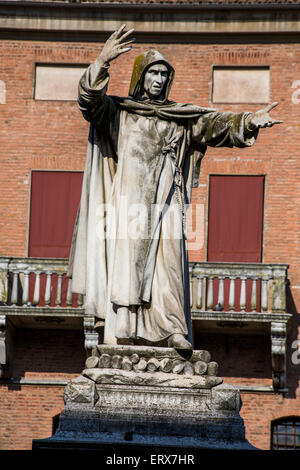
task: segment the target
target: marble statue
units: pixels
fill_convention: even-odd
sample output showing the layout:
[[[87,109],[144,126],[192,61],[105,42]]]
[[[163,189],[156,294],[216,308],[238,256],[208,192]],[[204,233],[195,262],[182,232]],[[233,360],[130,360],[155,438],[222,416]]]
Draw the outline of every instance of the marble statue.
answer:
[[[168,99],[174,76],[174,68],[158,51],[150,50],[138,56],[134,63],[128,98],[107,95],[110,62],[131,50],[134,39],[129,39],[133,29],[126,32],[123,24],[106,42],[99,56],[83,75],[79,84],[79,107],[85,119],[91,122],[81,200],[73,236],[68,274],[72,279],[72,291],[86,296],[86,313],[96,317],[98,326],[104,325],[104,344],[165,344],[178,350],[192,350],[188,267],[186,243],[185,212],[190,200],[191,188],[197,185],[200,162],[208,146],[217,147],[248,147],[254,145],[259,128],[272,126],[280,122],[271,118],[269,112],[277,102],[255,113],[243,113],[222,112],[190,104],[180,104]],[[139,230],[130,230],[132,213],[138,217]]]

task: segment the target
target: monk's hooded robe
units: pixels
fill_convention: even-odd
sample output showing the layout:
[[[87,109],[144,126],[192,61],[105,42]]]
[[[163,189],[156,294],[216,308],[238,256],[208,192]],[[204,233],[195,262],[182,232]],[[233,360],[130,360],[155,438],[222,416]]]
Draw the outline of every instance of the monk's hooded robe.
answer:
[[[176,333],[187,335],[191,342],[188,260],[187,256],[185,226],[185,206],[190,202],[191,186],[197,186],[200,161],[208,146],[243,147],[251,146],[255,141],[256,133],[247,128],[245,120],[249,113],[223,113],[189,104],[181,104],[167,100],[174,75],[174,69],[160,53],[150,50],[135,59],[128,99],[106,95],[109,79],[108,64],[101,63],[100,57],[88,68],[80,80],[78,103],[85,119],[91,122],[81,200],[73,235],[68,274],[72,279],[72,291],[85,295],[85,313],[105,320],[104,343],[113,344],[124,338],[135,338],[153,342],[161,341]],[[166,64],[169,74],[162,101],[156,101],[143,98],[143,82],[145,73],[149,67],[156,63]],[[137,215],[136,207],[142,209],[138,221],[139,230],[129,230]]]

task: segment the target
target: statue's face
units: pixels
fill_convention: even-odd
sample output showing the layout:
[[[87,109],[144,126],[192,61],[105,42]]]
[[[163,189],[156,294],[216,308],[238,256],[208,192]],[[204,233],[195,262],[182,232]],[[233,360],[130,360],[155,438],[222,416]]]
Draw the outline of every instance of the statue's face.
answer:
[[[145,74],[144,79],[144,91],[149,98],[159,98],[163,90],[168,78],[168,69],[166,65],[157,63],[149,67]]]

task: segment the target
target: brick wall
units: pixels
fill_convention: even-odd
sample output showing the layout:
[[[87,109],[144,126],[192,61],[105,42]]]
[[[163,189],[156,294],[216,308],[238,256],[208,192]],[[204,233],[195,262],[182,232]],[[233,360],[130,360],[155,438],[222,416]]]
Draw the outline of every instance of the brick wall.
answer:
[[[244,420],[246,431],[246,439],[253,445],[259,449],[266,450],[270,450],[270,435],[271,427],[270,422],[275,419],[285,416],[299,416],[299,395],[298,398],[298,405],[295,399],[284,399],[279,395],[256,393],[241,393],[242,402],[241,415]]]
[[[85,355],[83,344],[83,332],[66,330],[28,329],[16,329],[14,337],[13,360],[11,370],[11,374],[14,380],[12,384],[0,383],[0,401],[1,405],[0,422],[0,449],[10,450],[31,449],[32,439],[49,437],[52,433],[53,418],[60,413],[64,405],[63,398],[64,385],[48,385],[56,381],[66,381],[78,375],[84,367]],[[29,384],[19,384],[15,382],[26,379]],[[45,385],[35,385],[34,382],[44,380]]]
[[[111,67],[111,81],[108,93],[127,96],[134,56],[151,47],[157,47],[174,65],[176,72],[171,98],[180,102],[190,102],[204,106],[215,107],[210,101],[212,65],[269,65],[271,69],[271,101],[279,101],[279,106],[271,114],[285,121],[283,125],[261,131],[255,147],[244,149],[209,149],[201,165],[200,187],[193,194],[194,203],[203,204],[206,215],[209,174],[266,174],[263,262],[289,263],[291,286],[290,304],[293,308],[294,318],[291,339],[299,338],[300,276],[300,255],[299,180],[300,160],[297,154],[300,142],[298,127],[300,105],[292,102],[293,82],[300,79],[300,44],[219,45],[195,44],[142,44],[138,43],[130,54],[119,58]],[[0,45],[0,79],[6,83],[6,104],[0,104],[0,254],[6,256],[27,256],[28,220],[30,197],[30,170],[35,169],[84,170],[88,125],[83,119],[75,102],[33,101],[35,63],[91,63],[96,57],[102,45],[91,43],[65,43],[1,40]],[[0,388],[1,400],[0,449],[29,449],[33,438],[47,437],[51,434],[52,418],[63,408],[62,387],[37,386],[31,385],[9,386],[2,384]],[[31,378],[69,378],[81,372],[84,360],[84,354],[79,333],[52,330],[49,341],[45,331],[39,333],[35,330],[20,330],[15,352],[14,373],[16,377]],[[230,337],[231,353],[223,346],[204,337],[200,347],[206,344],[222,365],[226,382],[248,385],[270,385],[270,361],[265,359],[269,352],[269,337],[244,342]],[[288,360],[288,377],[291,388],[288,397],[271,394],[243,394],[242,416],[245,420],[248,438],[253,445],[269,449],[270,420],[284,415],[299,414],[299,366],[291,365],[290,350]],[[217,106],[219,110],[254,111],[260,106],[252,105]],[[190,260],[206,260],[206,243],[205,239],[204,247],[190,254]],[[246,363],[238,362],[239,377],[232,373],[241,349]],[[257,368],[245,374],[254,354],[258,362],[259,374]]]
[[[63,407],[63,386],[12,385],[8,386],[0,385],[0,392],[1,407],[0,426],[1,430],[0,439],[0,450],[30,450],[32,446],[32,439],[51,437],[52,431],[52,418],[60,413]]]

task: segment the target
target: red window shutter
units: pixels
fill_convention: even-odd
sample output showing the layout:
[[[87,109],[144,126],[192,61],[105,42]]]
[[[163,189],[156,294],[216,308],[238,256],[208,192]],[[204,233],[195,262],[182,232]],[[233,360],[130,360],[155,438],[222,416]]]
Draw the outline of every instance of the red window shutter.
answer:
[[[72,239],[74,225],[80,200],[83,173],[79,172],[49,171],[32,171],[31,198],[30,222],[29,235],[29,257],[54,258],[68,258]],[[54,307],[57,287],[57,275],[53,274],[51,282],[51,299],[50,306]],[[44,297],[46,282],[46,275],[42,274],[40,278],[40,299],[39,306],[44,306]],[[66,306],[67,287],[68,283],[65,274],[62,280],[62,301],[61,306]],[[29,300],[33,303],[33,297],[35,281],[35,275],[31,273],[29,287]],[[73,306],[76,306],[77,296],[73,296]]]
[[[59,258],[68,258],[72,237],[74,225],[80,199],[82,182],[82,172],[48,171],[32,171],[31,196],[30,224],[29,235],[29,257],[36,257]]]
[[[249,262],[261,262],[262,258],[263,209],[264,187],[264,176],[225,176],[211,176],[210,181],[209,218],[208,249],[208,261]]]
[[[264,176],[239,176],[217,175],[210,177],[209,210],[208,251],[207,261],[230,262],[260,263],[262,259],[263,221],[264,187]],[[251,302],[252,280],[246,280],[246,310],[251,311]],[[228,310],[229,284],[229,279],[225,279],[224,286],[224,310]],[[237,280],[235,284],[235,310],[239,310],[239,300],[241,281]],[[260,281],[258,281],[257,290],[257,310],[260,310]],[[218,281],[214,280],[214,306],[217,302]]]

